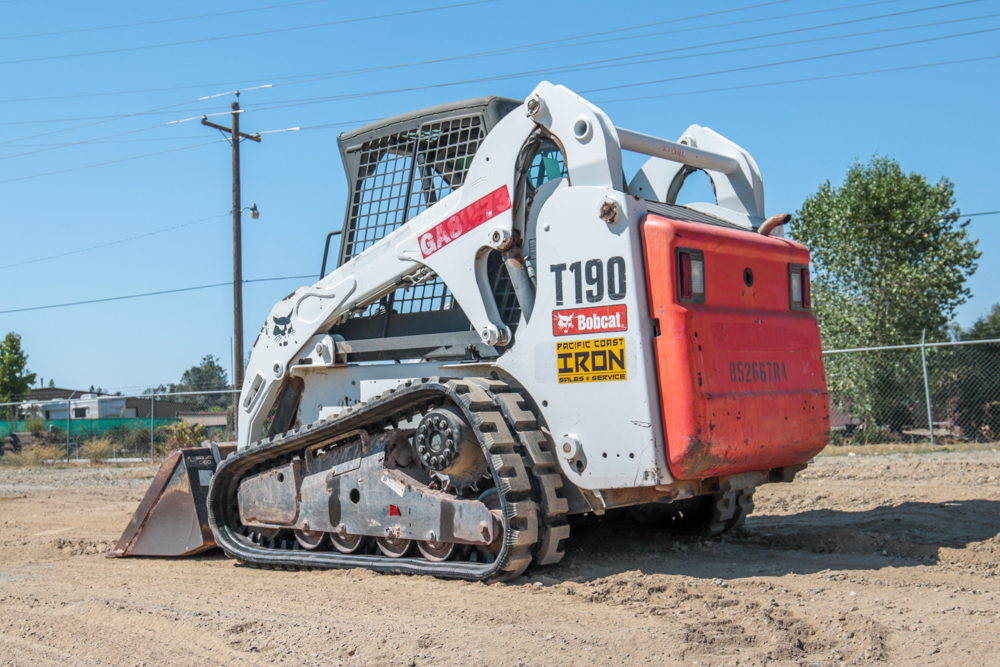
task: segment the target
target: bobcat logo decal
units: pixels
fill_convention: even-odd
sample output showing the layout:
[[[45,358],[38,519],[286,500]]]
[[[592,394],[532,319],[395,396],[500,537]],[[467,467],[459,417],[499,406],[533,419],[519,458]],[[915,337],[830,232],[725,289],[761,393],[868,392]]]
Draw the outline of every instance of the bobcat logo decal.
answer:
[[[291,318],[294,310],[283,317],[273,317],[274,325],[272,335],[276,343],[283,346],[287,346],[289,337],[296,332],[291,323]]]
[[[573,325],[573,314],[565,315],[557,312],[558,321],[557,322],[557,326],[564,332],[568,331]]]

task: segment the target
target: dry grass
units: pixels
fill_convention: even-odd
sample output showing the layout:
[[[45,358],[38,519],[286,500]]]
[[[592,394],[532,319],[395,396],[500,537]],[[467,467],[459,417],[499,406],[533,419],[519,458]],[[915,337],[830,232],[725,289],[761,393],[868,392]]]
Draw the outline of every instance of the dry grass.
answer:
[[[81,447],[80,452],[86,458],[93,464],[101,464],[113,456],[114,449],[112,443],[106,438],[94,439],[89,441]]]
[[[961,451],[1000,451],[1000,443],[974,443],[966,442],[960,443],[951,442],[932,446],[928,443],[906,444],[880,444],[860,445],[828,446],[818,456],[847,456],[868,455],[915,454]]]
[[[65,456],[65,450],[61,447],[38,444],[34,444],[25,448],[19,453],[10,453],[0,458],[0,466],[9,467],[33,467],[60,462]]]

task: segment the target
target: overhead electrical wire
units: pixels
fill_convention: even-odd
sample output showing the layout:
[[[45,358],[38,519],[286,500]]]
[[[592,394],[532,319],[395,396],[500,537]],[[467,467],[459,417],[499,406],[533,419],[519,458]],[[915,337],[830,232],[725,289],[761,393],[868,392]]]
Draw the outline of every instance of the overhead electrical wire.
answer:
[[[5,265],[0,265],[0,270],[8,269],[60,258],[107,247],[156,235],[193,225],[210,220],[222,218],[228,218],[231,214],[221,214],[203,218],[173,226],[125,238],[96,245],[60,253],[39,258],[21,261]]]
[[[530,74],[566,72],[585,71],[593,68],[591,66],[649,56],[721,45],[771,37],[780,35],[813,30],[888,17],[912,12],[899,13],[835,23],[808,27],[753,36],[720,41],[710,43],[657,51],[589,62],[570,66],[563,66],[541,70],[536,70],[530,73],[523,73],[519,76],[526,76]],[[865,32],[816,38],[776,44],[769,44],[698,54],[691,54],[687,56],[680,56],[680,58],[692,58],[766,48],[770,48],[807,43],[875,34],[940,25],[944,24],[995,17],[1000,15],[995,14],[984,16],[966,18],[934,23],[883,29]],[[64,146],[70,146],[97,141],[103,139],[119,136],[127,133],[120,133],[94,139],[58,144],[38,150],[7,156],[3,159],[55,149]],[[632,63],[621,63],[617,65],[605,65],[609,66],[624,66],[663,61],[663,58],[646,61],[640,61]],[[158,113],[169,113],[165,111],[152,110],[129,115],[152,115]],[[231,93],[223,93],[196,100],[200,101]],[[270,104],[276,104],[280,102],[301,101],[303,100],[288,100],[286,101],[275,101]],[[257,87],[270,89],[271,85]],[[133,130],[129,132],[135,132],[143,130]],[[268,107],[258,107],[259,110]],[[925,10],[912,10],[916,12]],[[84,119],[71,119],[75,121]],[[0,124],[13,124],[9,122]],[[112,118],[123,118],[120,116]],[[676,59],[676,57],[666,59]]]
[[[116,301],[177,293],[223,287],[232,287],[233,281],[183,288],[170,289],[144,293],[111,297],[48,305],[4,310],[0,311],[0,315],[41,310],[51,309]],[[310,279],[315,278],[315,274],[308,275],[255,279],[244,279],[242,284],[298,279]]]
[[[471,0],[471,1],[448,5],[426,8],[413,9],[405,11],[350,19],[344,19],[301,26],[278,28],[239,34],[210,37],[155,44],[145,44],[137,46],[78,53],[46,56],[0,61],[0,65],[9,65],[99,55],[106,55],[175,46],[180,46],[281,33],[355,23],[459,8],[496,2],[501,0]]]
[[[864,48],[785,60],[742,67],[706,72],[650,81],[615,85],[592,89],[574,91],[580,94],[598,92],[691,79],[750,70],[767,68],[882,50],[994,32],[1000,28],[1000,27],[891,44],[885,44]],[[260,111],[364,98],[422,90],[452,87],[471,84],[533,77],[551,72],[550,68],[440,83],[317,97],[283,101],[278,100],[258,105],[249,105],[245,108],[249,111]],[[563,70],[562,74],[601,68],[591,67]]]
[[[218,139],[207,142],[151,153],[103,162],[85,165],[54,171],[28,175],[4,180],[0,180],[0,184],[36,178],[97,167],[138,159],[160,155],[209,145],[221,142],[229,143],[228,138]],[[353,125],[357,123],[351,122],[349,123],[335,123],[318,126],[313,126],[298,128],[298,130],[308,130],[325,128],[348,124]],[[297,128],[286,128],[286,129],[261,132],[259,134],[290,131]],[[365,123],[372,121],[370,119],[356,122]]]
[[[586,44],[557,45],[534,48],[535,44],[451,57],[364,69],[345,70],[315,75],[305,75],[298,80],[274,84],[278,86],[294,85],[358,74],[368,74],[394,69],[500,55],[522,54],[538,51],[586,45],[589,49],[598,44],[657,36],[670,35],[698,30],[715,29],[764,21],[768,21],[860,7],[867,7],[879,4],[896,2],[900,0],[882,0],[878,2],[839,8],[830,8],[781,16],[750,19],[734,22],[656,32],[597,40],[590,39]],[[671,50],[688,50],[790,34],[877,20],[979,2],[984,0],[960,0],[956,2],[911,10],[799,28],[684,47],[679,47]],[[538,43],[543,45],[558,41],[587,38],[618,31],[604,31],[606,32]],[[624,59],[642,57],[644,53],[631,56],[624,56],[616,59]],[[664,53],[668,51],[658,51],[653,53]]]
[[[675,96],[685,94],[695,94],[812,81],[922,68],[995,59],[1000,56],[986,56],[986,57],[966,59],[851,73],[830,75],[759,84],[747,84],[707,90],[665,94],[652,96],[606,100],[597,103],[609,103],[628,100]],[[993,28],[985,30],[890,45],[884,45],[845,52],[823,55],[727,70],[676,77],[670,80],[682,80],[733,72],[774,66],[889,48],[942,39],[996,31],[1000,28]],[[206,143],[106,162],[75,167],[46,173],[23,176],[12,179],[0,180],[0,184],[94,167],[202,146]],[[267,110],[342,100],[343,95],[332,98],[321,98],[317,100],[265,107],[259,110]],[[448,87],[464,83],[495,80],[501,76],[462,82],[436,84],[422,88]],[[588,91],[580,91],[585,93],[633,87],[646,83],[626,84]],[[415,89],[399,89],[358,95],[362,96],[403,92]]]
[[[594,41],[592,37],[622,32],[758,8],[788,2],[793,0],[778,0],[769,2],[674,19],[585,34],[442,58],[375,67],[266,78],[272,81],[281,81],[287,79],[304,79],[306,83],[314,77],[331,78],[342,75],[364,74],[429,64],[438,64],[460,60],[581,46],[589,46],[599,43],[729,27],[752,23],[772,21],[899,2],[904,0],[883,0],[840,7],[826,8],[776,16],[762,17],[731,22]],[[91,93],[5,100],[0,99],[0,103],[39,101],[157,92],[256,83],[264,79],[207,83],[203,84],[99,93]],[[570,41],[586,39],[590,41],[578,44],[561,44]],[[982,0],[964,0],[968,2],[977,2]],[[47,120],[30,122],[56,122]],[[292,80],[289,84],[299,83]]]
[[[714,88],[623,98],[595,100],[595,104],[610,104],[619,102],[655,99],[738,90],[784,85],[858,76],[902,71],[996,59],[1000,59],[1000,55],[994,55],[981,57],[938,62],[865,71],[826,75],[752,84],[746,84]]]
[[[957,4],[969,4],[981,0],[963,0],[961,2],[875,16],[801,28],[733,39],[652,52],[596,61],[570,66],[564,66],[510,75],[500,75],[498,76],[514,78],[518,76],[528,76],[538,74],[561,72],[566,73],[594,69],[591,66],[672,52],[689,50],[745,41],[766,38],[781,35],[838,26],[860,22],[899,16],[901,15],[953,6]],[[998,15],[990,15],[992,16],[965,18],[931,24],[923,24],[915,26],[908,26],[856,33],[848,35],[831,36],[778,44],[770,44],[748,47],[732,50],[712,52],[704,54],[692,54],[684,57],[700,57],[711,55],[764,48],[768,48],[805,43],[873,34],[938,25],[993,17]],[[141,115],[151,115],[157,113],[169,113],[160,109],[182,106],[188,103],[181,103],[176,105],[123,116],[114,116],[110,119],[118,119]],[[66,143],[61,146],[72,146],[130,133],[126,132],[106,136],[95,139]],[[33,151],[7,156],[0,159],[5,159],[60,148],[60,144]],[[632,63],[622,63],[615,65],[609,64],[604,66],[624,66],[665,60],[661,58],[648,61],[640,61]],[[195,101],[201,101],[232,93],[221,93],[210,96],[199,98]],[[270,88],[271,84],[263,86],[259,86],[253,89]],[[150,128],[143,128],[129,132],[135,132]],[[329,98],[317,98],[321,101],[325,101]],[[2,143],[10,143],[18,140],[10,140]],[[297,100],[300,101],[312,101],[318,99],[314,98],[310,100]],[[281,101],[274,101],[271,106],[279,103]],[[29,138],[34,138],[48,133],[40,135],[34,135]],[[891,2],[897,0],[882,0],[886,2]],[[262,110],[270,107],[257,107]]]
[[[455,56],[375,67],[279,77],[271,77],[267,80],[279,82],[286,79],[300,79],[274,85],[290,85],[359,74],[366,74],[430,64],[439,64],[461,60],[564,48],[623,40],[737,26],[752,23],[778,20],[898,2],[903,0],[879,0],[875,2],[789,14],[694,27],[593,41],[592,37],[678,22],[787,2],[791,0],[772,2],[665,21],[642,24],[611,30],[574,36]],[[259,83],[259,79],[188,86],[88,94],[7,100],[0,100],[0,103],[11,102],[36,101],[108,95],[155,92],[215,86]],[[919,9],[914,11],[923,11],[982,1],[978,0],[964,0],[960,2]],[[64,119],[47,119],[35,121],[18,121],[0,124],[19,124],[49,122],[58,122]],[[888,14],[849,21],[856,22],[892,17],[898,14]],[[586,44],[557,44],[580,39],[591,39]],[[803,28],[798,30],[812,30],[841,24],[836,23]],[[88,117],[82,119],[107,118],[103,117]]]
[[[708,73],[704,73],[616,85],[579,91],[582,94],[657,84],[706,76],[740,72],[784,65],[793,64],[849,55],[853,55],[894,48],[995,32],[1000,30],[1000,26],[976,31],[928,38],[893,44],[880,45],[835,53],[804,57],[774,62],[727,69]]]
[[[174,113],[177,111],[165,111],[169,109],[177,110],[177,108],[196,103],[209,98],[200,98],[144,111],[108,117],[102,120],[98,120],[94,122],[67,128],[63,128],[33,135],[26,137],[22,137],[1,142],[0,145],[4,145],[22,141],[84,128],[133,117],[163,113]],[[269,88],[269,85],[246,89],[243,92],[265,88]],[[214,113],[202,114],[209,116],[224,115],[231,112],[224,112],[220,113]]]
[[[223,139],[215,139],[211,141],[147,154],[117,159],[99,163],[73,167],[44,173],[27,175],[3,180],[0,180],[0,184],[13,182],[46,176],[113,164],[128,161],[196,148],[229,140]]]
[[[69,34],[136,27],[209,18],[277,9],[328,2],[331,0],[302,0],[298,2],[262,7],[250,8],[190,16],[154,20],[114,25],[73,29],[21,35],[0,36],[0,41],[64,35]]]

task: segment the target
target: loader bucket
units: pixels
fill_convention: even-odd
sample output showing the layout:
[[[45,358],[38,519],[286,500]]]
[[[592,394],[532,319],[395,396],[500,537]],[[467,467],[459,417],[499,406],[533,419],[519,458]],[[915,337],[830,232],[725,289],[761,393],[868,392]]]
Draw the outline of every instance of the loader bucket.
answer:
[[[224,458],[236,448],[232,445],[220,445],[214,455],[211,447],[189,448],[178,450],[165,459],[116,546],[106,557],[113,558],[128,556],[159,556],[163,557],[191,555],[216,547],[216,543],[208,522],[207,497],[209,483],[217,464],[217,457]]]

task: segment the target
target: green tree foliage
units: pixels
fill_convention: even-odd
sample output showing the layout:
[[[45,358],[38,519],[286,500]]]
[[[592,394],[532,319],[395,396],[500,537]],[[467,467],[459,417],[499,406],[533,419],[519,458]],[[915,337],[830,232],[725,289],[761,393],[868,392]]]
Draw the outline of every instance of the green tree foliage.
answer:
[[[812,301],[826,349],[891,345],[919,341],[922,331],[927,329],[929,341],[946,337],[946,325],[970,293],[965,283],[975,270],[980,252],[966,230],[969,221],[960,222],[952,184],[946,177],[932,185],[921,174],[906,173],[895,159],[876,155],[866,164],[854,163],[840,188],[827,181],[805,201],[793,220],[792,236],[810,248]],[[913,380],[923,374],[918,355],[906,355],[905,361],[891,354],[845,355],[826,356],[827,376],[832,398],[854,418],[864,421],[868,435],[877,432],[875,427],[895,431],[927,421],[922,386]]]
[[[226,390],[231,389],[226,371],[220,363],[219,359],[210,354],[203,357],[200,364],[185,371],[182,375],[179,383],[159,386],[145,390],[145,394],[158,394],[182,392],[202,392]],[[206,395],[172,396],[167,398],[172,401],[192,404],[192,410],[201,411],[217,409],[224,410],[232,403],[231,396],[226,394],[210,394]]]
[[[23,400],[28,394],[36,378],[36,374],[29,372],[26,367],[28,357],[21,348],[21,337],[13,332],[9,332],[0,344],[0,403],[13,402]],[[16,408],[12,414],[5,414],[4,419],[16,418]],[[4,413],[12,413],[9,408],[0,408]]]
[[[852,164],[841,188],[826,182],[804,202],[793,223],[793,237],[810,248],[813,303],[826,348],[889,345],[912,341],[923,330],[941,332],[970,294],[965,284],[981,254],[966,230],[969,221],[959,223],[960,213],[955,205],[954,186],[946,177],[933,185],[917,173],[906,174],[895,159],[876,155],[868,164]],[[911,221],[903,224],[881,224],[889,221]]]
[[[994,442],[1000,439],[1000,343],[984,343],[945,348],[934,351],[933,364],[947,370],[939,375],[944,378],[938,393],[942,395],[934,400],[948,406],[948,415],[962,430],[966,437],[986,442]],[[987,340],[1000,338],[1000,304],[995,304],[990,311],[976,321],[970,329],[956,331],[957,337],[963,340]]]

